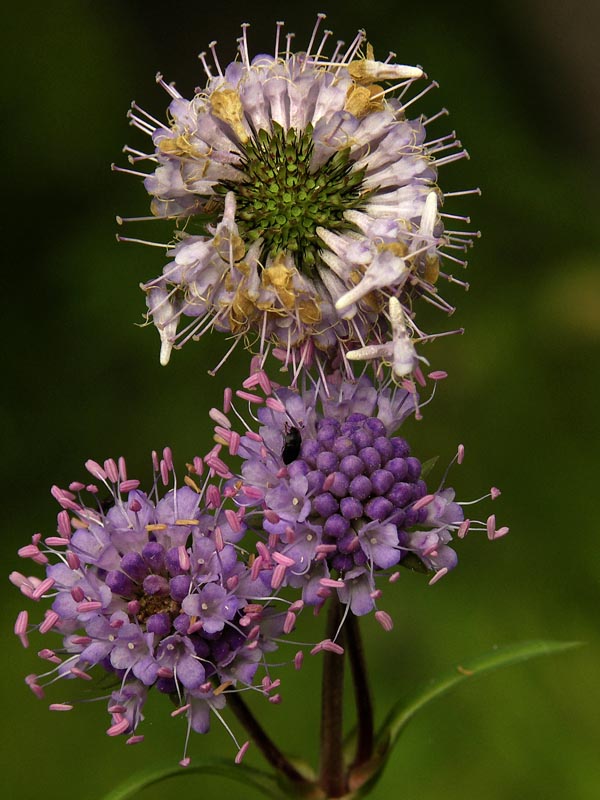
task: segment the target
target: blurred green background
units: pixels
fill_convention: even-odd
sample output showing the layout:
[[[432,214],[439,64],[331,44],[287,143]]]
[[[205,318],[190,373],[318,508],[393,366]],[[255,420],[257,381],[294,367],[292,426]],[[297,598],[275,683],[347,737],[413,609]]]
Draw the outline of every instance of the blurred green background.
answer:
[[[145,146],[145,137],[127,126],[126,111],[132,98],[161,118],[167,101],[153,80],[159,69],[187,95],[203,80],[196,54],[216,37],[222,60],[233,57],[240,22],[249,20],[252,52],[271,51],[275,19],[285,19],[301,45],[307,41],[317,11],[328,11],[327,25],[348,41],[364,25],[378,55],[394,49],[403,63],[421,63],[442,87],[417,108],[420,113],[446,105],[453,115],[438,126],[439,136],[455,126],[473,160],[443,168],[440,181],[446,191],[480,185],[484,196],[456,201],[451,211],[470,214],[484,235],[472,253],[469,292],[448,288],[467,335],[439,341],[429,352],[433,366],[451,372],[422,423],[411,422],[407,432],[423,459],[439,453],[446,462],[460,440],[467,446],[467,462],[451,476],[462,498],[475,497],[494,483],[504,490],[494,510],[512,534],[495,544],[474,535],[459,545],[460,568],[434,587],[408,572],[384,598],[397,626],[386,635],[371,618],[364,626],[380,719],[391,702],[445,669],[500,644],[531,638],[577,639],[588,643],[580,650],[495,674],[463,687],[412,722],[373,798],[505,800],[537,796],[552,800],[591,800],[600,796],[598,655],[598,351],[600,316],[597,144],[600,128],[596,51],[599,5],[581,0],[396,3],[391,1],[282,4],[103,2],[23,2],[4,12],[3,77],[5,200],[4,388],[2,395],[3,572],[26,567],[14,553],[37,530],[53,533],[56,508],[48,487],[81,478],[85,459],[127,454],[131,474],[149,477],[149,450],[171,444],[179,465],[208,446],[207,410],[246,365],[242,357],[211,379],[207,374],[227,345],[215,336],[175,353],[167,370],[158,365],[158,338],[153,328],[139,329],[145,302],[137,284],[158,274],[164,260],[160,250],[116,243],[114,215],[146,214],[147,200],[138,180],[109,172],[112,160],[125,165],[121,145]],[[6,797],[93,800],[133,770],[181,757],[185,725],[169,718],[164,697],[149,702],[144,744],[133,749],[104,735],[107,717],[103,703],[86,705],[69,714],[53,714],[24,687],[23,676],[38,669],[39,636],[25,652],[11,634],[14,617],[24,604],[17,589],[2,583],[3,721],[0,771]],[[318,659],[310,659],[302,673],[287,672],[282,706],[259,705],[266,723],[289,752],[317,754]],[[234,784],[183,777],[171,787],[147,791],[145,799],[186,796],[252,798],[253,793]],[[210,736],[193,738],[190,755],[234,755],[230,743],[217,724]],[[127,232],[153,238],[151,223]],[[307,614],[303,634],[319,637]],[[442,329],[446,321],[439,315],[428,327]],[[59,685],[47,702],[64,699]]]

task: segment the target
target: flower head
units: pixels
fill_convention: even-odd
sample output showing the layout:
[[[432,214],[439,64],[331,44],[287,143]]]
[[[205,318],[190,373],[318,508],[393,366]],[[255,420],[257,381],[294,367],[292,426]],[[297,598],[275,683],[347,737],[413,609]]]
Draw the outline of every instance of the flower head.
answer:
[[[244,531],[244,522],[223,509],[217,488],[206,480],[201,490],[195,482],[205,471],[199,459],[195,459],[194,476],[184,486],[172,488],[161,496],[159,482],[166,487],[174,476],[171,454],[167,447],[162,460],[153,455],[156,472],[153,490],[148,495],[139,489],[139,481],[127,479],[125,461],[108,459],[103,466],[90,460],[86,466],[97,481],[110,491],[108,502],[96,502],[97,484],[73,483],[66,491],[54,486],[53,493],[62,508],[58,516],[58,536],[48,537],[43,544],[39,533],[19,554],[47,566],[44,580],[13,573],[10,578],[31,600],[51,599],[52,603],[38,629],[40,633],[58,632],[63,638],[62,648],[41,650],[40,655],[53,666],[47,673],[27,677],[32,690],[43,697],[43,686],[62,680],[89,679],[99,671],[113,674],[118,687],[110,696],[108,709],[113,718],[108,735],[128,734],[132,743],[142,738],[135,735],[150,688],[171,696],[176,707],[173,715],[186,714],[190,728],[206,733],[211,711],[217,713],[226,703],[226,691],[254,685],[255,675],[267,652],[276,648],[274,638],[292,627],[288,612],[279,613],[259,603],[266,593],[263,584],[252,579],[249,567],[234,546]],[[21,612],[15,629],[26,646],[29,629],[27,612]],[[71,704],[52,704],[53,709],[66,710]]]
[[[234,501],[246,509],[244,520],[259,536],[253,574],[274,591],[285,585],[301,589],[303,602],[320,606],[334,590],[353,613],[360,616],[376,610],[381,591],[378,582],[398,565],[433,573],[432,581],[437,581],[457,564],[457,556],[450,544],[454,535],[464,536],[471,523],[465,520],[462,505],[455,501],[453,488],[428,489],[420,459],[412,455],[408,442],[397,430],[416,407],[412,393],[392,383],[377,389],[365,375],[356,382],[334,374],[303,390],[277,387],[259,370],[244,383],[254,391],[238,390],[237,396],[257,408],[258,430],[250,429],[240,438],[225,415],[213,408],[217,441],[230,446],[243,459],[239,476],[232,476],[224,485],[235,488]],[[490,530],[487,523],[474,523],[471,529]],[[497,531],[493,522],[494,538],[507,530]]]
[[[261,354],[274,345],[290,358],[327,363],[345,355],[388,362],[398,377],[409,375],[417,365],[414,343],[429,338],[414,322],[413,300],[420,295],[447,312],[454,310],[436,292],[441,257],[464,263],[444,252],[446,245],[463,250],[470,242],[469,232],[445,232],[440,210],[445,194],[436,186],[438,167],[466,156],[454,134],[428,139],[427,118],[409,119],[412,84],[424,77],[422,69],[395,63],[392,55],[378,62],[361,31],[347,48],[340,44],[327,56],[329,30],[319,40],[318,29],[324,15],[320,15],[306,51],[293,54],[278,22],[273,55],[249,56],[246,24],[239,42],[239,59],[222,68],[212,42],[213,67],[201,53],[207,84],[189,101],[158,75],[158,81],[171,96],[168,125],[161,124],[134,105],[131,122],[152,137],[154,151],[148,155],[129,149],[132,161],[148,159],[157,166],[145,179],[155,217],[177,220],[178,230],[162,275],[146,284],[149,312],[161,336],[161,363],[167,362],[173,349],[213,328],[250,343],[257,340]],[[437,85],[432,82],[417,97]]]

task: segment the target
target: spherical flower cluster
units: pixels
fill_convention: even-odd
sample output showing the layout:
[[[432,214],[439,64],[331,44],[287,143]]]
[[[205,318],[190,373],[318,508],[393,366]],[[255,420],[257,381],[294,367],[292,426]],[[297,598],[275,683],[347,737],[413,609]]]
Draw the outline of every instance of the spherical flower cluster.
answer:
[[[398,574],[389,571],[398,564],[433,572],[433,583],[457,565],[457,555],[449,544],[455,532],[462,538],[470,526],[450,487],[430,491],[422,477],[422,463],[412,455],[406,439],[395,434],[403,421],[416,409],[412,392],[394,386],[377,389],[365,375],[359,381],[343,379],[338,373],[303,391],[274,386],[260,370],[249,378],[237,396],[258,407],[259,431],[248,430],[240,439],[226,414],[212,410],[217,441],[230,446],[234,441],[236,453],[243,459],[239,477],[232,476],[225,485],[239,489],[232,500],[247,508],[245,522],[263,532],[252,567],[254,575],[275,590],[287,585],[301,589],[304,603],[320,606],[334,590],[354,614],[363,616],[376,608],[381,592],[375,581],[384,574],[396,581]],[[490,538],[501,536],[507,529],[496,530],[494,521]],[[478,525],[490,533],[488,523]],[[260,522],[253,523],[252,512]]]
[[[409,100],[411,85],[424,76],[421,68],[395,64],[393,55],[378,62],[361,31],[346,49],[340,42],[332,55],[324,55],[331,31],[325,31],[320,41],[317,32],[324,15],[320,15],[305,53],[290,53],[290,35],[285,44],[279,22],[273,55],[249,56],[246,27],[239,42],[240,59],[222,68],[212,42],[213,68],[201,54],[208,82],[190,101],[159,76],[158,81],[170,95],[169,125],[161,124],[134,104],[131,122],[153,138],[154,151],[146,155],[128,148],[132,162],[149,159],[158,165],[145,179],[155,217],[177,220],[179,228],[162,275],[146,284],[149,312],[161,336],[161,363],[167,363],[172,349],[212,328],[234,335],[235,342],[258,340],[261,354],[274,345],[289,357],[306,358],[307,346],[325,365],[335,357],[385,361],[399,378],[410,374],[418,363],[414,343],[429,338],[414,322],[413,301],[419,295],[448,312],[454,309],[441,299],[436,286],[442,257],[463,264],[443,248],[466,249],[472,240],[469,231],[445,232],[440,207],[445,197],[436,184],[438,167],[466,156],[454,134],[428,140],[426,118],[409,119],[409,106],[436,83]],[[191,320],[180,331],[182,317]]]
[[[19,554],[47,567],[44,579],[13,573],[11,579],[27,597],[37,601],[52,597],[52,605],[37,628],[40,633],[58,632],[63,638],[62,649],[43,649],[39,655],[54,666],[42,675],[30,675],[26,681],[34,692],[43,697],[43,686],[58,680],[89,679],[100,670],[114,675],[118,687],[109,696],[110,735],[127,734],[131,743],[142,740],[135,732],[143,716],[143,708],[150,687],[171,696],[176,706],[173,715],[186,714],[189,728],[202,733],[208,730],[211,711],[218,715],[226,700],[227,692],[253,685],[259,665],[264,667],[265,654],[276,648],[274,638],[293,627],[294,613],[278,613],[259,601],[267,594],[263,583],[252,579],[249,568],[240,557],[237,543],[244,534],[244,522],[231,512],[224,513],[216,487],[205,485],[201,491],[190,476],[187,485],[172,488],[159,498],[158,479],[150,496],[139,489],[139,481],[127,479],[124,461],[107,460],[103,466],[91,461],[86,464],[92,475],[111,492],[109,502],[88,505],[83,493],[94,500],[99,490],[96,484],[73,483],[66,491],[54,486],[53,493],[63,510],[58,514],[58,534],[42,541],[39,533]],[[167,485],[173,466],[168,448],[160,462],[154,457],[158,476]],[[26,645],[29,630],[27,612],[21,612],[15,629]],[[266,675],[259,689],[267,695],[274,684]],[[54,710],[69,710],[70,703],[52,704]],[[200,459],[196,459],[196,473],[203,471]]]

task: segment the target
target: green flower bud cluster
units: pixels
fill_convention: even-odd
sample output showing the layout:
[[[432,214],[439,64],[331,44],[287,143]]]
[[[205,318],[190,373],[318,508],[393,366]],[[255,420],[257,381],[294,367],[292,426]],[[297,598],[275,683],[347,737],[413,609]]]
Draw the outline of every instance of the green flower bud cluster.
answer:
[[[235,194],[237,207],[236,220],[243,238],[250,243],[260,238],[263,242],[262,259],[287,252],[294,254],[297,269],[309,276],[315,275],[319,252],[323,246],[315,230],[321,225],[331,231],[343,231],[353,227],[344,218],[344,211],[361,207],[370,193],[363,189],[364,170],[353,170],[348,148],[337,152],[317,169],[311,169],[311,163],[314,149],[312,125],[301,132],[291,129],[285,131],[278,123],[273,123],[273,133],[262,130],[243,147],[242,168],[246,178],[244,182],[223,181],[215,189],[220,195],[232,190]]]

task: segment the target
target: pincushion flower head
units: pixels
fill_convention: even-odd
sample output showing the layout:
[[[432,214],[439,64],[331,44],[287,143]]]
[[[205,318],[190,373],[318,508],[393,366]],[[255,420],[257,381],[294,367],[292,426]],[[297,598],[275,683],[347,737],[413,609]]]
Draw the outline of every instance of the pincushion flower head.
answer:
[[[86,462],[95,481],[110,492],[107,502],[97,502],[98,484],[73,483],[67,491],[54,486],[52,493],[62,508],[58,516],[58,535],[43,540],[39,533],[18,554],[46,567],[45,578],[12,573],[11,580],[33,601],[52,599],[40,624],[29,625],[28,611],[20,612],[14,629],[26,647],[33,629],[44,635],[59,633],[63,645],[44,647],[38,654],[47,664],[40,674],[28,676],[27,683],[35,694],[43,698],[46,685],[60,683],[65,701],[51,704],[51,710],[70,710],[77,694],[72,681],[91,680],[109,672],[111,682],[103,681],[111,722],[107,732],[110,736],[126,735],[129,744],[144,739],[137,731],[149,690],[169,694],[175,705],[173,716],[186,715],[188,731],[207,732],[212,714],[220,718],[229,694],[252,686],[277,703],[278,695],[269,693],[279,684],[270,678],[265,659],[281,633],[292,629],[299,605],[281,612],[261,601],[267,594],[262,582],[254,580],[237,544],[246,527],[232,512],[224,513],[200,459],[194,459],[194,478],[160,496],[159,485],[167,486],[174,477],[171,454],[167,447],[160,462],[155,454],[155,485],[149,495],[139,490],[139,481],[127,479],[125,461]],[[254,683],[259,667],[266,674],[255,688]],[[203,470],[206,482],[198,486]]]
[[[161,123],[135,105],[130,115],[133,124],[152,137],[153,151],[146,153],[126,147],[132,162],[151,163],[155,171],[143,174],[154,217],[175,220],[177,228],[162,275],[144,285],[150,315],[161,336],[161,363],[167,363],[173,349],[213,328],[266,353],[273,346],[285,352],[288,360],[318,359],[324,366],[338,359],[372,359],[390,364],[396,376],[410,375],[417,363],[415,343],[430,338],[416,323],[413,305],[418,296],[450,313],[454,309],[438,295],[437,277],[448,277],[441,262],[465,264],[445,250],[465,250],[472,238],[467,231],[444,231],[442,207],[446,195],[437,186],[438,167],[466,156],[454,134],[435,138],[426,126],[439,116],[410,118],[413,103],[436,84],[432,83],[415,96],[412,85],[425,76],[421,68],[394,63],[394,54],[379,62],[361,30],[349,45],[329,46],[330,31],[318,32],[324,15],[320,15],[305,52],[291,52],[292,34],[284,35],[283,23],[278,23],[273,53],[250,57],[246,24],[239,42],[239,59],[222,67],[213,42],[210,46],[212,64],[205,53],[200,55],[207,81],[189,101],[159,75],[157,80],[171,96],[167,124]]]
[[[227,447],[242,458],[240,473],[225,480],[235,502],[247,508],[245,521],[259,536],[252,574],[274,592],[287,585],[300,590],[305,604],[320,606],[335,592],[346,609],[359,617],[373,611],[384,627],[392,624],[387,614],[379,608],[383,582],[398,580],[397,565],[431,573],[430,583],[435,583],[457,565],[457,555],[450,543],[455,535],[462,539],[469,530],[485,530],[491,540],[508,533],[508,527],[497,528],[494,515],[484,522],[465,519],[462,503],[456,502],[454,489],[445,486],[445,476],[438,488],[428,489],[421,460],[413,455],[406,439],[397,432],[402,423],[416,410],[412,393],[393,384],[377,387],[364,374],[358,381],[345,379],[338,373],[296,389],[275,386],[263,372],[257,369],[237,392],[237,401],[247,401],[260,424],[257,431],[251,424],[241,438],[232,424],[242,416],[232,404],[233,394],[226,395],[224,410],[212,409],[217,448]],[[463,462],[462,446],[453,460]],[[497,488],[485,496],[498,497]]]

